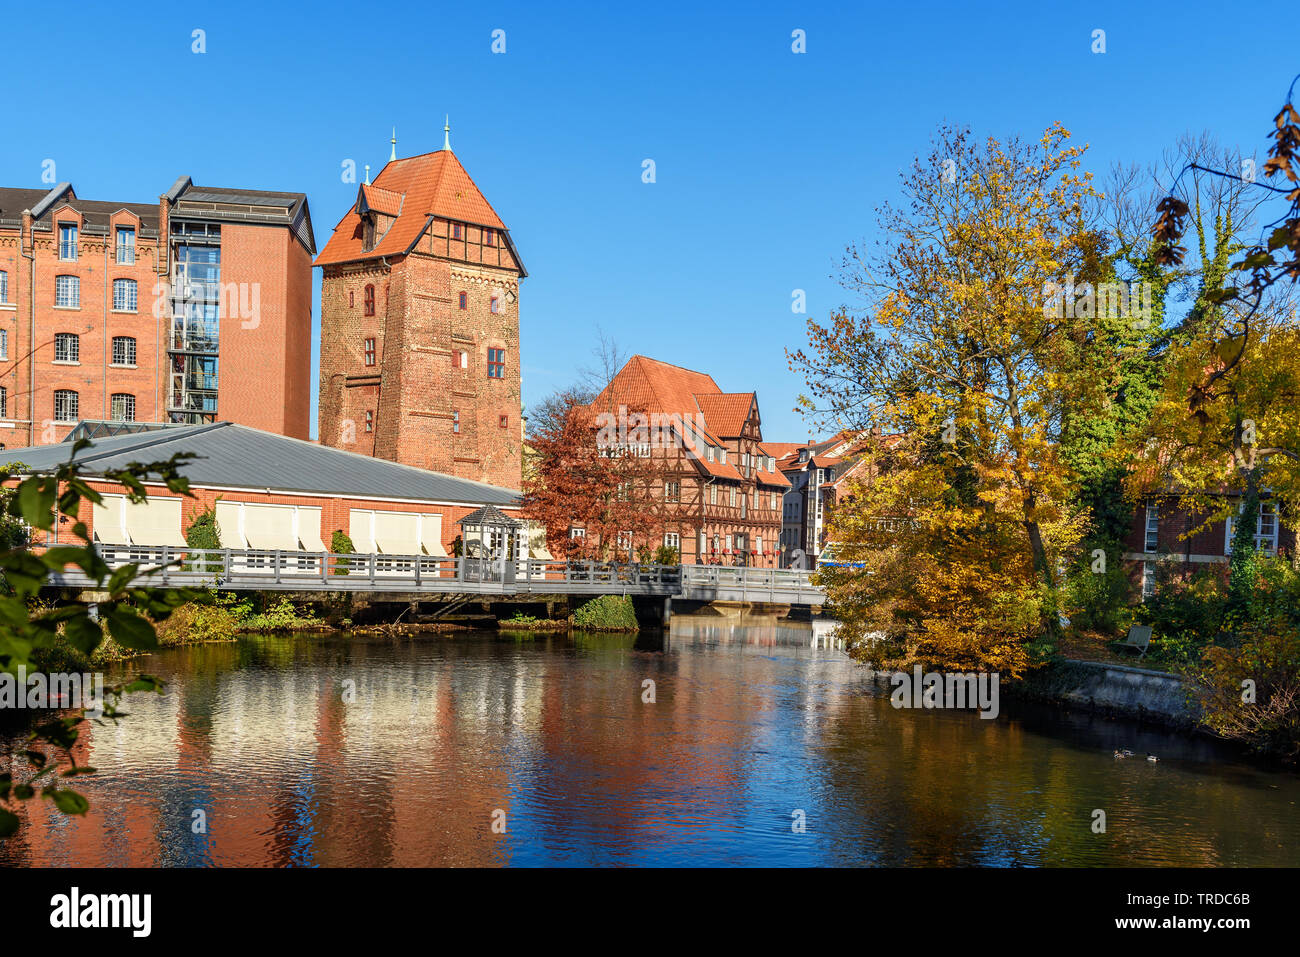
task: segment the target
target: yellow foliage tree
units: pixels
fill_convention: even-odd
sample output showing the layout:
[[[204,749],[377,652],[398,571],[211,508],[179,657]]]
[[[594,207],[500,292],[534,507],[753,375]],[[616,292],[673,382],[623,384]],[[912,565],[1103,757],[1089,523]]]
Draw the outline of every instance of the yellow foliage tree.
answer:
[[[880,428],[898,438],[864,453],[872,460],[834,513],[831,532],[847,565],[823,572],[830,597],[861,655],[888,667],[914,662],[948,670],[994,670],[1017,676],[1033,663],[1032,641],[1054,636],[1059,614],[1059,568],[1086,528],[1086,516],[1072,513],[1070,475],[1056,453],[1062,412],[1102,400],[1086,377],[1078,374],[1095,318],[1089,298],[1062,295],[1095,259],[1097,241],[1087,221],[1093,191],[1066,130],[1054,125],[1035,143],[973,142],[964,130],[942,128],[927,159],[917,159],[902,181],[907,207],[882,210],[883,250],[869,257],[852,246],[844,263],[843,284],[870,300],[861,315],[843,309],[827,323],[809,321],[809,347],[790,356],[809,383],[808,410],[839,428]]]

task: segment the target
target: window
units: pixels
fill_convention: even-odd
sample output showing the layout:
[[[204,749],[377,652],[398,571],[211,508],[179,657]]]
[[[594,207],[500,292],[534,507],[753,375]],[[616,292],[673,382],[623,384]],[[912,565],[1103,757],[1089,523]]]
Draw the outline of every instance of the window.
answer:
[[[112,338],[112,364],[116,366],[136,366],[136,338],[122,336]]]
[[[130,265],[135,263],[135,229],[128,227],[118,227],[116,231],[116,263],[124,265]]]
[[[663,543],[665,547],[677,549],[680,549],[680,538],[679,533],[671,532],[665,533]]]
[[[490,312],[494,314],[499,313],[499,298],[493,295],[490,299]]]
[[[375,293],[374,286],[369,284],[364,287],[363,303],[365,316],[375,316]]]
[[[131,422],[135,420],[135,412],[136,398],[133,394],[118,393],[111,395],[110,418],[115,421]]]
[[[370,434],[374,429],[374,410],[366,410],[365,415],[365,431]]]
[[[1141,588],[1143,600],[1152,597],[1155,593],[1156,579],[1155,581],[1154,563],[1149,561],[1142,562],[1142,571]]]
[[[633,546],[633,539],[631,531],[621,531],[617,533],[616,542],[616,547],[619,552],[624,553],[630,553]]]
[[[1146,505],[1145,516],[1145,536],[1144,551],[1149,553],[1157,551],[1159,535],[1158,506],[1156,502],[1150,502]]]
[[[488,348],[488,377],[495,378],[504,378],[504,361],[505,349]]]
[[[757,536],[755,540],[755,549],[760,555],[763,551],[763,540],[761,536]]]
[[[495,238],[494,230],[490,229],[486,229],[483,231],[484,245],[489,246],[494,246]]]
[[[79,336],[71,333],[58,333],[55,337],[55,362],[79,363]]]
[[[458,410],[453,410],[452,415],[452,432],[458,434],[460,431],[460,415]]]
[[[0,360],[8,360],[8,329],[0,329]]]
[[[76,422],[79,414],[79,394],[72,390],[56,390],[54,394],[54,417],[57,422]]]
[[[711,462],[715,460],[715,448],[711,445],[706,445],[706,456],[707,460]]]
[[[462,369],[466,369],[468,365],[468,353],[463,350],[456,350],[451,353],[453,367],[457,367]]]
[[[77,261],[77,237],[78,229],[75,224],[60,223],[58,228],[59,232],[59,259],[65,261]]]
[[[376,365],[376,340],[373,338],[366,338],[364,342],[364,354],[365,352],[364,362],[366,366],[372,366]]]
[[[665,501],[670,502],[680,502],[681,498],[681,485],[680,481],[665,481]]]
[[[570,539],[585,539],[585,528],[578,527],[570,528]]]
[[[729,505],[734,508],[737,504],[737,490],[734,486],[729,489]]]
[[[770,496],[770,508],[775,511],[779,506],[779,494],[773,491]]]
[[[452,223],[452,239],[462,239],[462,227],[460,223]]]
[[[509,428],[509,420],[508,415],[499,415],[499,428]]]
[[[113,285],[113,309],[118,311],[137,312],[137,282],[132,279],[115,279]]]
[[[8,272],[0,269],[0,304],[8,304]]]
[[[461,291],[458,296],[459,310],[467,310],[467,292]]]
[[[733,542],[732,535],[728,534],[725,537],[725,547],[727,550],[731,550],[733,546]]]
[[[709,487],[709,505],[717,505],[717,497],[718,489],[717,485],[711,484]]]
[[[7,387],[0,386],[0,418],[7,418]]]
[[[355,306],[354,291],[350,289],[348,294],[349,300],[349,308],[354,308]]]
[[[56,277],[56,285],[55,306],[65,308],[80,308],[80,281],[78,276],[61,275]]]
[[[1278,531],[1276,505],[1272,502],[1261,502],[1257,513],[1254,540],[1255,547],[1261,552],[1276,553]],[[1236,516],[1230,516],[1225,523],[1225,554],[1230,554],[1236,529]]]

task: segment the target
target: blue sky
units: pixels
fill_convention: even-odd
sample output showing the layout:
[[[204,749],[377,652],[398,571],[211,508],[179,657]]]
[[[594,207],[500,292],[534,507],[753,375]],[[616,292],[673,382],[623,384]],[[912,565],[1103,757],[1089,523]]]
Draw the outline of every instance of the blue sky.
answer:
[[[969,124],[978,134],[1035,136],[1058,120],[1089,146],[1088,166],[1100,174],[1114,161],[1152,162],[1185,131],[1213,130],[1223,143],[1263,153],[1270,122],[1300,64],[1293,37],[1244,11],[1196,0],[1135,10],[1132,3],[692,4],[576,5],[391,3],[92,5],[62,7],[56,31],[38,4],[10,5],[5,23],[27,52],[10,65],[0,185],[37,187],[47,157],[84,198],[151,202],[182,173],[202,184],[306,191],[320,247],[356,194],[339,176],[344,159],[381,168],[396,124],[399,156],[440,148],[444,113],[451,114],[453,148],[511,230],[530,275],[521,293],[521,357],[526,405],[571,382],[589,360],[597,323],[625,349],[708,371],[726,391],[758,390],[767,440],[802,440],[809,427],[792,408],[803,384],[788,368],[783,349],[803,344],[803,317],[791,314],[791,290],[806,289],[809,313],[822,316],[847,298],[833,277],[845,245],[874,236],[875,208],[897,196],[898,175],[942,121]],[[806,31],[807,53],[790,51],[794,29]],[[1106,53],[1091,53],[1094,29],[1106,30]],[[194,29],[206,31],[206,54],[191,52]],[[656,183],[642,183],[642,161],[655,160]],[[490,52],[495,29],[505,30],[506,53]]]

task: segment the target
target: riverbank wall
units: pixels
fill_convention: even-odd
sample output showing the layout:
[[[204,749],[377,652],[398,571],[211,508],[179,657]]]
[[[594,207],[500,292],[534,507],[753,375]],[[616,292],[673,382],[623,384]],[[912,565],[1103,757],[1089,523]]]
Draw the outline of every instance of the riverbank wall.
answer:
[[[1005,685],[1005,692],[1011,696],[1055,703],[1063,707],[1156,722],[1170,727],[1189,730],[1199,725],[1199,711],[1193,702],[1189,683],[1179,675],[1132,666],[1066,659],[1039,671],[1025,679]]]

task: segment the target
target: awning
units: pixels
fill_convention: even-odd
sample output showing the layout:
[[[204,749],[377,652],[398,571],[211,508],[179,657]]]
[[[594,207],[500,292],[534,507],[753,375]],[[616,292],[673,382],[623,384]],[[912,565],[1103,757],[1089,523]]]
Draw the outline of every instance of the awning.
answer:
[[[553,557],[546,548],[547,539],[545,526],[537,523],[530,523],[528,529],[528,549],[530,558],[552,561]]]
[[[216,501],[215,511],[221,547],[240,549],[248,547],[240,528],[241,503],[236,502]]]
[[[374,534],[376,543],[380,552],[390,555],[422,555],[419,531],[417,524],[419,516],[411,513],[382,511],[375,511],[374,516]]]
[[[125,527],[134,545],[162,545],[186,547],[186,543],[181,533],[181,499],[152,497],[144,502],[136,504],[124,499]]]
[[[368,510],[362,510],[352,509],[349,516],[349,536],[357,554],[371,554],[377,550],[372,531],[372,512]]]
[[[322,540],[320,531],[322,516],[322,509],[317,507],[300,507],[298,509],[298,537],[304,550],[311,552],[324,552],[328,550]]]
[[[264,505],[244,503],[244,533],[251,548],[271,550],[298,550],[298,538],[294,528],[294,511],[292,507]]]
[[[119,545],[130,545],[130,540],[125,531],[124,522],[125,515],[124,508],[126,498],[120,495],[104,495],[102,503],[93,504],[92,525],[94,538],[101,543]]]
[[[420,543],[428,555],[438,557],[446,557],[447,553],[441,541],[442,529],[442,516],[438,514],[423,514],[420,518]]]

